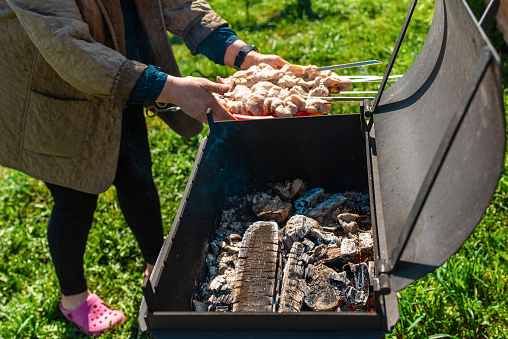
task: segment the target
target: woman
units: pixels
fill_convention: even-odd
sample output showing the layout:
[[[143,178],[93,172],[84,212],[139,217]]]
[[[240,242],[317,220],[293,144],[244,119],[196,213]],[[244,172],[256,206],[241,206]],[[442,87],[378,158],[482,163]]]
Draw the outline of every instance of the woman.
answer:
[[[215,100],[211,92],[222,93],[228,90],[228,85],[217,84],[201,78],[181,77],[170,46],[167,30],[182,38],[193,54],[202,53],[217,63],[242,69],[264,62],[278,69],[288,62],[278,56],[260,54],[253,46],[245,44],[209,6],[204,0],[71,0],[0,0],[0,44],[9,47],[1,54],[0,77],[0,124],[3,128],[0,138],[0,164],[19,170],[45,182],[54,200],[54,207],[48,222],[48,239],[51,254],[62,292],[60,308],[65,317],[79,326],[85,334],[97,335],[123,322],[126,318],[121,312],[107,307],[98,296],[87,289],[83,266],[83,256],[98,194],[115,185],[123,213],[138,242],[147,265],[146,274],[150,274],[163,242],[159,197],[151,174],[151,162],[142,105],[151,102],[171,103],[182,108],[184,113],[172,113],[166,120],[180,135],[191,136],[199,133],[210,107],[216,120],[233,120],[233,116]]]

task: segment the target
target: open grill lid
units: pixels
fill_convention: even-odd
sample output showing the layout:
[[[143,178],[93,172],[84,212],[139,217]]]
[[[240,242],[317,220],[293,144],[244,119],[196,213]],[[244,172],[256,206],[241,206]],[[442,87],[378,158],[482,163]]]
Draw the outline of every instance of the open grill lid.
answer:
[[[384,92],[373,115],[374,125],[370,131],[372,156],[377,162],[381,201],[376,201],[376,214],[380,215],[378,229],[386,234],[386,244],[380,248],[385,258],[378,267],[378,272],[390,274],[391,289],[398,291],[441,265],[456,252],[471,234],[488,206],[502,171],[506,142],[504,109],[501,85],[499,58],[464,0],[437,0],[433,21],[427,38],[418,57],[404,76]]]

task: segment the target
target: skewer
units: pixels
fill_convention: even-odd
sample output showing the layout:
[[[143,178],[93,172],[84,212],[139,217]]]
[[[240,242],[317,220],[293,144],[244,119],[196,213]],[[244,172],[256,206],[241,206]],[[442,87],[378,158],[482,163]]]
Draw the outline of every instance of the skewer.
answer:
[[[384,77],[378,76],[348,76],[352,83],[364,83],[377,82],[381,82],[383,78]],[[388,77],[388,82],[394,82],[398,79],[402,77],[402,75],[394,75]]]
[[[363,101],[361,100],[359,101],[347,101],[333,102],[329,102],[329,104],[359,104]]]
[[[348,78],[353,79],[360,79],[377,78],[382,79],[383,77],[384,76],[366,75],[350,75],[352,76],[347,76]],[[398,78],[402,77],[404,75],[392,75],[388,77],[389,79]]]
[[[343,95],[361,94],[377,94],[377,91],[345,91],[343,92],[330,92],[330,94]]]
[[[373,99],[376,97],[368,96],[357,96],[359,97],[352,96],[344,97],[340,97],[334,96],[336,97],[309,97],[309,98],[322,100],[341,101],[353,100],[357,100],[361,101],[369,99]]]

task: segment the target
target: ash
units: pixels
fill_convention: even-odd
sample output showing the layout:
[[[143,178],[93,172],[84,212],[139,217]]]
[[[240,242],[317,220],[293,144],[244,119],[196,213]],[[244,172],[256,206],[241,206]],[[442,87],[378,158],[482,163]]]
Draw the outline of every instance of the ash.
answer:
[[[370,217],[370,201],[368,193],[360,192],[328,193],[322,188],[309,188],[300,178],[268,186],[267,191],[229,198],[216,233],[215,239],[210,243],[206,260],[207,274],[205,281],[192,301],[195,310],[199,312],[227,312],[234,311],[265,312],[268,306],[273,312],[327,311],[340,312],[372,312],[374,308],[372,284],[374,276],[373,241]],[[270,252],[271,257],[267,260],[266,250],[259,244],[247,243],[244,238],[253,239],[260,223],[270,223],[276,231],[269,233],[270,239],[262,242],[273,242],[278,250]],[[265,267],[263,272],[248,275],[248,267]],[[277,263],[273,265],[258,265],[272,259]],[[262,282],[257,280],[261,275],[265,277]]]

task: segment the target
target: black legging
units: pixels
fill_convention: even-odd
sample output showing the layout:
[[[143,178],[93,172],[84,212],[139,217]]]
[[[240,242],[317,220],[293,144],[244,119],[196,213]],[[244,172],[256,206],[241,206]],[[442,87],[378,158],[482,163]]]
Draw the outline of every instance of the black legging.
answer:
[[[117,190],[118,201],[126,221],[133,232],[140,247],[143,256],[148,264],[154,264],[163,243],[163,236],[159,197],[152,175],[151,166],[151,160],[146,127],[141,106],[128,106],[124,111],[123,116],[121,141],[117,172],[113,183]],[[87,290],[87,286],[83,266],[83,259],[88,235],[96,208],[98,195],[86,193],[52,184],[46,183],[54,199],[54,206],[48,222],[48,238],[51,255],[63,295],[70,295],[77,294]]]

